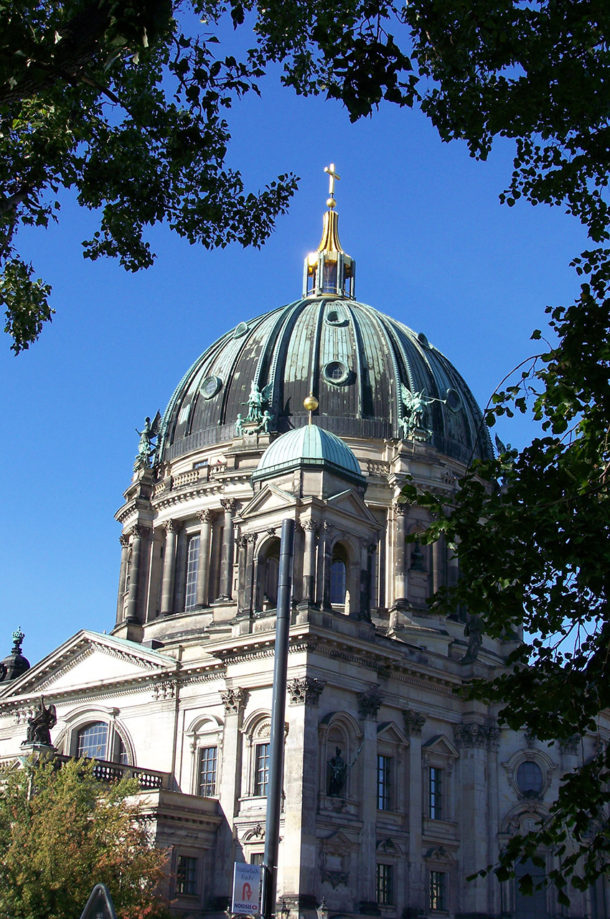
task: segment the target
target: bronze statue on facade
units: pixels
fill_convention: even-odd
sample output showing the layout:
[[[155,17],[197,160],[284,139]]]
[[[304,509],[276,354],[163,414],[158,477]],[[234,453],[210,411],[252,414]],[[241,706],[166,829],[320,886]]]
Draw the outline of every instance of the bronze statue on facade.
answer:
[[[41,695],[39,707],[32,717],[28,719],[28,725],[26,739],[21,745],[40,744],[52,747],[50,731],[57,723],[56,709],[55,705],[45,706],[43,697]]]

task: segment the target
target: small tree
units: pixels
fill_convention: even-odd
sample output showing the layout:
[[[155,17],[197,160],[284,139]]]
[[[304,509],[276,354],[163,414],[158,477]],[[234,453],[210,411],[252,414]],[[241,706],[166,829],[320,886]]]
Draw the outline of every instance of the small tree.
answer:
[[[134,779],[107,785],[93,778],[93,762],[71,761],[60,767],[57,761],[39,765],[31,761],[7,777],[0,794],[0,915],[18,919],[74,919],[79,916],[95,883],[105,883],[110,891],[120,919],[162,915],[164,905],[157,891],[164,874],[166,855],[153,845],[139,806],[132,797],[138,786]]]

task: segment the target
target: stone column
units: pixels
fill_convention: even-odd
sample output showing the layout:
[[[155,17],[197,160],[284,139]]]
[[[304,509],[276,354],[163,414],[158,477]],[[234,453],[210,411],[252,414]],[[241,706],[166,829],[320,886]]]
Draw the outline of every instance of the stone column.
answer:
[[[438,539],[432,546],[432,589],[435,594],[446,582],[446,565],[447,561],[446,550],[446,544],[444,536],[441,535]]]
[[[128,622],[133,622],[137,621],[138,604],[139,594],[139,584],[142,548],[142,539],[146,532],[144,527],[137,525],[133,529],[132,533],[131,552],[131,558],[129,572],[129,583],[126,618]]]
[[[425,885],[425,875],[422,858],[422,830],[424,807],[422,792],[423,780],[423,773],[421,747],[421,734],[426,719],[421,713],[408,709],[403,711],[405,731],[409,739],[409,790],[408,794],[409,862],[409,902],[414,914],[424,913],[427,908]]]
[[[242,614],[248,611],[250,607],[250,602],[247,589],[247,547],[248,543],[246,535],[241,535],[236,540],[238,564],[238,581],[237,600],[238,614]]]
[[[127,569],[129,554],[129,539],[128,535],[123,533],[119,538],[121,547],[121,556],[117,604],[116,621],[117,625],[124,619],[123,615],[125,595],[125,588]]]
[[[209,604],[209,587],[210,553],[211,525],[213,514],[208,508],[200,513],[199,518],[201,523],[200,534],[199,562],[197,576],[197,587],[196,602],[198,607],[207,607]]]
[[[235,500],[225,498],[220,501],[224,511],[223,540],[220,579],[220,594],[219,599],[224,600],[230,600],[232,593],[233,551],[233,516],[237,506]]]
[[[459,568],[457,556],[453,550],[449,548],[447,563],[447,578],[448,586],[452,587],[457,585],[459,577]]]
[[[377,686],[373,685],[368,690],[358,694],[358,703],[359,715],[363,722],[363,741],[360,755],[362,790],[361,817],[362,821],[360,852],[359,892],[360,912],[377,912],[376,895],[376,842],[377,790],[375,778],[377,774],[377,715],[381,702],[381,695]]]
[[[388,597],[390,596],[386,582],[386,563],[388,536],[387,531],[385,537],[379,540],[378,563],[377,572],[376,601],[378,607],[387,607],[389,603]]]
[[[301,524],[305,534],[305,539],[303,569],[303,576],[302,601],[303,605],[312,605],[315,601],[315,545],[317,529],[316,524],[310,520],[306,520]]]
[[[317,781],[319,769],[318,703],[325,684],[317,679],[306,676],[289,680],[287,684],[289,704],[289,730],[286,740],[284,775],[284,834],[287,839],[300,838],[300,845],[280,848],[280,875],[278,889],[291,910],[291,915],[296,915],[307,909],[313,910],[320,902],[320,886],[316,831],[317,795]]]
[[[317,596],[317,600],[321,608],[325,610],[331,610],[330,597],[330,566],[331,562],[330,549],[330,543],[331,529],[328,523],[324,522],[321,527],[318,548]]]
[[[498,829],[500,825],[499,808],[498,759],[500,732],[497,723],[493,718],[487,723],[488,741],[488,812],[489,816],[488,827],[488,857],[491,863],[497,864],[499,856]],[[501,911],[501,893],[500,884],[493,872],[487,877],[488,887],[488,903],[487,910],[489,916],[499,916]]]
[[[245,604],[251,615],[254,610],[255,606],[255,594],[256,584],[254,578],[254,558],[257,539],[257,534],[251,533],[247,537],[245,580]]]
[[[176,551],[174,569],[173,612],[183,612],[185,608],[186,580],[187,556],[188,543],[187,535],[183,527],[179,527],[179,531],[177,537]]]
[[[369,559],[370,581],[369,593],[370,595],[370,602],[369,611],[374,608],[378,608],[380,604],[378,594],[378,582],[379,556],[377,543],[371,543],[369,546]]]
[[[220,693],[224,705],[225,719],[222,744],[220,778],[218,787],[220,811],[226,818],[218,828],[215,864],[216,868],[214,879],[214,894],[218,897],[226,897],[232,886],[233,863],[235,859],[234,842],[232,834],[233,818],[238,814],[242,760],[241,730],[243,715],[248,696],[247,691],[240,688],[231,688]]]
[[[359,618],[370,622],[371,604],[371,592],[372,574],[374,566],[373,557],[376,548],[374,544],[370,544],[364,539],[361,543],[360,582],[360,601]]]
[[[487,756],[489,728],[484,724],[473,721],[463,723],[454,727],[456,744],[460,750],[460,795],[458,816],[462,842],[462,858],[461,871],[464,876],[474,875],[489,864],[487,833],[473,832],[473,827],[487,827],[490,823],[490,817],[487,806],[488,801]],[[478,914],[482,919],[488,915],[488,880],[476,877],[465,886],[463,893],[462,911],[469,914],[472,919]]]
[[[177,537],[177,529],[175,521],[170,519],[165,526],[166,534],[163,564],[162,584],[161,615],[169,615],[173,613],[175,566],[176,543]]]
[[[394,559],[394,591],[393,606],[400,608],[406,606],[407,588],[406,561],[406,548],[405,544],[406,532],[406,518],[408,510],[408,506],[404,504],[394,504],[394,510],[396,523],[395,532]]]

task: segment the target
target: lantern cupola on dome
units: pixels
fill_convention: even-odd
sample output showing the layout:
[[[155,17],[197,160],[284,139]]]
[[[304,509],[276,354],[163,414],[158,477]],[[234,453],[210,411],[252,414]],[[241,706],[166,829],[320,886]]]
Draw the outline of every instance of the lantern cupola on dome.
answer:
[[[326,202],[328,209],[324,215],[322,237],[317,251],[309,253],[305,259],[304,272],[303,297],[338,297],[355,299],[355,261],[342,249],[338,232],[338,215],[335,209],[336,205],[334,190],[335,180],[341,179],[335,171],[335,167],[332,163],[324,170],[329,176],[329,196]]]

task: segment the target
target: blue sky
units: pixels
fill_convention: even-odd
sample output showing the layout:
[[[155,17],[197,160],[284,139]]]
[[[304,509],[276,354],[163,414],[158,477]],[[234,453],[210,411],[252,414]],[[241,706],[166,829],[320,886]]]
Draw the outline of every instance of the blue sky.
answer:
[[[245,99],[228,115],[234,132],[229,164],[242,169],[248,186],[256,188],[289,169],[302,178],[289,213],[278,221],[276,232],[261,251],[236,246],[212,253],[189,245],[161,227],[150,235],[159,258],[153,268],[132,276],[111,261],[85,262],[79,243],[91,234],[95,219],[67,200],[58,227],[23,234],[23,249],[52,287],[56,318],[27,353],[13,357],[6,336],[0,352],[4,429],[1,567],[3,596],[0,618],[0,658],[11,649],[11,633],[19,624],[26,634],[24,653],[34,663],[81,628],[110,631],[114,623],[119,560],[119,526],[112,518],[129,483],[143,417],[163,409],[190,363],[232,325],[301,296],[303,257],[318,244],[328,184],[322,167],[332,161],[341,177],[336,192],[342,245],[357,261],[357,297],[424,333],[459,368],[482,406],[507,371],[534,350],[530,331],[544,325],[544,305],[566,303],[577,292],[577,280],[568,263],[586,244],[582,228],[558,209],[500,206],[497,196],[508,182],[513,148],[503,141],[485,164],[471,161],[463,144],[443,145],[428,122],[416,112],[385,107],[372,118],[352,126],[339,105],[298,97],[267,79],[261,99]],[[497,427],[503,440],[519,445],[532,433],[525,423]]]

